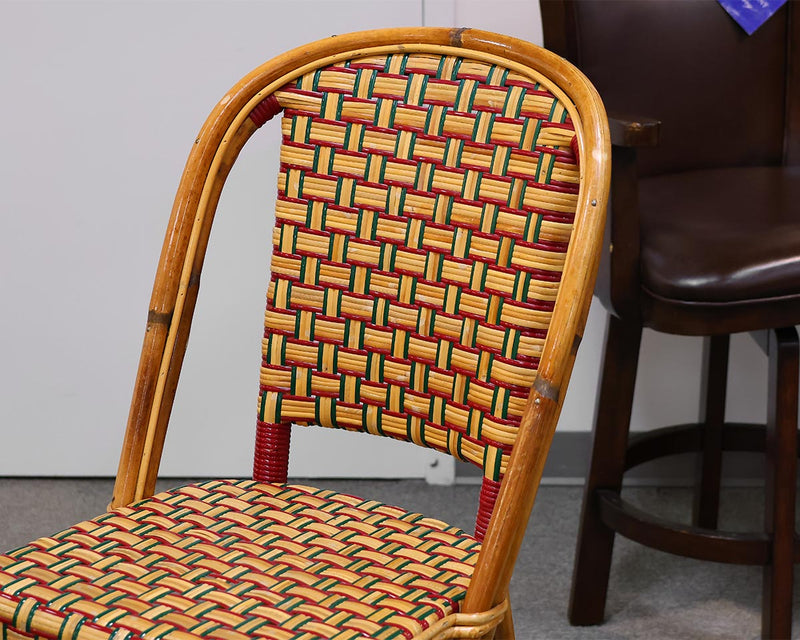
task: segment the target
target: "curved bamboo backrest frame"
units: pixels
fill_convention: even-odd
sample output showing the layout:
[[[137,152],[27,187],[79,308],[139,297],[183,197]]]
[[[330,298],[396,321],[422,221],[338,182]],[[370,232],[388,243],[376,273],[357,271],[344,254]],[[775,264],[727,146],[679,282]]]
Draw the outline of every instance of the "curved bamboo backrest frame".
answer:
[[[214,214],[226,177],[243,146],[259,125],[250,115],[257,106],[276,89],[323,59],[334,61],[369,48],[390,47],[398,51],[444,47],[462,50],[465,56],[482,53],[503,58],[511,66],[534,69],[560,87],[577,109],[576,133],[580,158],[581,182],[576,217],[557,301],[537,374],[523,417],[517,442],[510,461],[493,519],[465,604],[464,612],[481,612],[502,599],[532,505],[588,311],[600,248],[608,188],[609,141],[604,109],[598,95],[580,72],[558,56],[525,42],[478,30],[431,28],[377,30],[334,37],[292,51],[271,60],[247,75],[221,100],[203,126],[190,155],[175,200],[154,285],[143,348],[111,507],[126,505],[153,493],[167,426],[191,324],[205,251]]]

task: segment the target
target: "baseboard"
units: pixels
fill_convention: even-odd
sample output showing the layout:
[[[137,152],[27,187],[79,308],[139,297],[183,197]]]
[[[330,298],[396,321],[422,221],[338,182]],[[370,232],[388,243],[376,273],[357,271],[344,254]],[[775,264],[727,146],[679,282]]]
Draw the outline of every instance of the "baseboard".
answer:
[[[545,467],[542,483],[552,485],[582,485],[589,465],[592,434],[587,432],[556,432]],[[626,483],[641,486],[689,486],[693,485],[696,455],[691,454],[667,457],[647,463],[630,471],[626,476]],[[763,483],[763,457],[757,454],[732,452],[725,455],[723,465],[723,482],[730,486],[749,486]],[[472,484],[480,481],[481,470],[471,464],[458,462],[456,468],[456,484]]]

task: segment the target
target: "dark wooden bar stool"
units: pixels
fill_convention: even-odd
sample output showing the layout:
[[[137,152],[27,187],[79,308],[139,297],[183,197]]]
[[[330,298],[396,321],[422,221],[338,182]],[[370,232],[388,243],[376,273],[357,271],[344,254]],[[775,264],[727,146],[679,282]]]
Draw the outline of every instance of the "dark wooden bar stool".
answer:
[[[608,255],[597,292],[611,312],[595,421],[592,460],[585,491],[569,615],[573,625],[602,623],[615,532],[654,548],[699,559],[764,566],[762,636],[787,639],[791,631],[794,563],[800,555],[795,533],[797,446],[798,341],[795,325],[800,322],[800,106],[800,7],[788,3],[750,37],[712,0],[677,2],[658,0],[644,2],[542,0],[545,46],[576,63],[599,89],[612,119],[613,169]],[[706,336],[701,417],[698,423],[661,428],[628,438],[642,328],[673,334]],[[669,522],[629,505],[620,495],[624,471],[663,455],[699,451],[697,490],[692,524]],[[766,455],[765,530],[750,534],[725,532],[717,528],[722,451],[764,451]],[[770,361],[768,413],[765,426],[726,422],[724,415],[730,333],[761,332]]]

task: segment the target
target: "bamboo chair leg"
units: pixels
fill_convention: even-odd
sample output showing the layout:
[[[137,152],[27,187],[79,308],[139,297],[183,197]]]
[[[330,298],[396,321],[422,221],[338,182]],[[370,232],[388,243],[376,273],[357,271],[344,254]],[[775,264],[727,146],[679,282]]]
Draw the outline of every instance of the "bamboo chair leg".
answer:
[[[480,636],[480,640],[515,640],[515,635],[512,612],[510,602],[504,616],[499,625],[484,635]],[[508,599],[508,595],[506,595],[506,599]]]
[[[765,529],[772,539],[772,552],[769,565],[764,566],[762,608],[762,637],[778,640],[791,637],[793,586],[795,524],[795,504],[797,473],[798,368],[800,361],[797,330],[793,327],[771,331],[769,347],[769,406],[767,422],[766,455],[767,464],[766,481]]]
[[[638,323],[623,320],[611,315],[607,331],[603,367],[595,419],[593,452],[585,489],[574,569],[569,610],[569,618],[572,625],[593,625],[603,622],[615,532],[602,522],[596,497],[596,489],[620,490],[622,483],[642,329]]]
[[[502,621],[495,631],[495,635],[494,636],[495,640],[515,640],[515,634],[512,611],[510,604]]]
[[[717,528],[718,518],[722,461],[722,441],[725,411],[730,335],[720,335],[705,338],[703,352],[703,382],[704,388],[701,393],[702,403],[700,419],[703,426],[702,437],[702,449],[698,456],[693,511],[693,520],[696,526],[712,529]]]

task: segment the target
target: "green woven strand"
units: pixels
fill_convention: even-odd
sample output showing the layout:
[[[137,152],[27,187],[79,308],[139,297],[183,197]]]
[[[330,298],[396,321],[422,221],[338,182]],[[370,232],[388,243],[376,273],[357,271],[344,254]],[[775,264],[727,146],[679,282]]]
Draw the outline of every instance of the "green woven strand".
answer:
[[[415,366],[411,366],[409,381],[410,388],[418,390],[424,393],[428,393],[430,371],[430,367],[426,365],[421,367]]]
[[[361,150],[363,148],[365,132],[365,127],[361,126],[357,126],[352,123],[348,123],[345,128],[345,133],[343,142],[343,146],[345,149],[349,149],[351,145],[350,144],[353,129],[356,128],[359,130],[358,138],[357,150]]]
[[[475,348],[477,339],[477,331],[472,331],[471,338],[468,339],[468,335],[475,322],[472,318],[465,318],[463,321],[461,330],[460,341],[462,345]]]
[[[454,201],[452,196],[441,194],[437,194],[436,199],[436,206],[438,210],[439,199],[441,198],[446,199],[447,203],[445,209],[446,212],[445,221],[446,224],[451,224],[452,212],[453,214]]]
[[[506,100],[504,104],[503,111],[504,116],[516,119],[520,118],[525,97],[527,94],[527,89],[523,87],[511,87],[506,95]],[[515,109],[509,113],[509,104],[512,100],[512,98],[517,98],[517,103]]]
[[[349,346],[350,340],[350,331],[351,323],[349,320],[345,320],[344,324],[343,337],[343,342],[345,347]],[[363,341],[363,323],[362,325],[362,343]],[[351,283],[353,276],[351,271]]]
[[[370,216],[364,215],[364,210],[359,210],[356,226],[356,236],[360,238],[367,238],[373,240],[377,239],[376,238],[379,220],[379,215],[374,215]],[[366,219],[371,219],[369,233],[366,233],[365,222]]]
[[[520,331],[516,329],[507,328],[503,339],[502,352],[504,357],[511,359],[515,359],[519,351],[519,348],[521,336]]]
[[[381,246],[379,254],[381,269],[385,271],[389,271],[393,272],[395,270],[395,266],[397,251],[397,245],[386,243]],[[388,270],[384,265],[388,257]]]
[[[286,340],[282,340],[280,348],[280,361],[277,363],[270,363],[273,364],[277,364],[280,366],[284,366],[286,362],[286,353],[287,345]]]
[[[320,107],[320,114],[325,114],[327,111],[329,101],[336,101],[335,110],[335,120],[341,120],[343,104],[343,95],[339,94],[334,94],[327,92],[323,92]]]
[[[261,398],[259,412],[259,418],[263,423],[265,420],[265,414],[266,406],[267,392],[263,391],[261,394]],[[278,396],[280,399],[280,394]]]
[[[550,184],[552,175],[556,159],[555,154],[545,154],[547,158],[547,166],[544,184]]]
[[[365,293],[369,291],[371,281],[372,269],[364,267],[362,268],[362,274],[364,277],[364,281],[363,288],[357,281],[357,276],[359,273],[359,268],[351,265],[350,270],[349,285],[349,290],[356,292],[358,287],[364,290],[357,292],[361,293]]]
[[[287,185],[289,182],[293,173],[299,173],[297,192],[297,197],[302,199],[304,191],[304,182],[305,172],[301,170],[293,170],[289,169],[291,170],[287,170]]]
[[[481,205],[481,213],[479,227],[479,231],[485,233],[496,234],[498,218],[501,214],[497,204],[486,202]],[[500,233],[496,235],[503,235]]]
[[[530,149],[526,151],[534,151],[541,131],[542,124],[542,120],[538,118],[525,118],[518,147],[521,150],[527,150],[523,148],[524,141],[527,137],[527,131],[532,122],[535,129],[532,136],[532,144]]]
[[[439,356],[440,352],[445,351],[445,367],[439,367],[441,368],[445,368],[449,370],[451,368],[451,364],[453,347],[453,343],[447,340],[443,340],[439,342],[437,350],[437,359],[436,357],[437,366],[439,366]]]
[[[423,163],[421,162],[417,164],[414,182],[414,189],[418,191],[430,191],[433,183],[434,170],[430,163]],[[423,175],[423,167],[430,170],[427,171],[427,180],[424,182],[420,181]],[[414,140],[416,140],[416,134],[414,134]]]
[[[493,446],[487,445],[484,450],[483,465],[484,470],[489,472],[490,478],[495,481],[499,480],[501,476],[502,462],[502,451],[498,448]],[[495,453],[494,465],[489,468],[489,461],[491,453]]]
[[[462,403],[465,402],[468,397],[470,392],[471,378],[467,376],[462,376],[464,381],[464,387],[463,396],[461,400]],[[456,381],[456,380],[460,375],[459,373],[454,379],[454,386]],[[467,424],[469,425],[471,421],[468,414],[468,419]],[[479,431],[476,437],[480,437],[480,424],[479,427]],[[472,411],[472,409],[469,410]]]
[[[411,74],[407,83],[406,84],[406,88],[404,96],[404,102],[407,104],[412,104],[410,100],[410,90],[414,80],[419,79],[422,84],[420,95],[420,100],[412,106],[421,106],[421,99],[425,96],[428,83],[428,76],[425,74]]]
[[[515,278],[512,293],[512,298],[516,301],[523,302],[527,302],[530,285],[531,274],[529,272],[519,271],[515,274]]]
[[[417,133],[408,131],[400,131],[395,140],[394,155],[397,159],[411,160],[413,157],[413,152],[417,137]],[[404,154],[401,154],[401,146],[410,136],[410,142],[408,146],[408,152]],[[394,120],[395,114],[395,110],[393,110],[392,117]]]
[[[509,407],[508,399],[509,397],[505,388],[500,386],[496,386],[493,391],[492,398],[491,407],[490,409],[492,414],[498,417],[505,419],[508,414],[508,405]]]
[[[361,386],[362,380],[360,377],[354,376],[342,375],[340,378],[340,397],[345,398],[345,391],[347,383],[351,378],[354,382],[355,386],[355,397],[359,399],[361,392]]]
[[[397,209],[399,213],[405,212],[405,203],[407,190],[403,187],[391,186],[387,189],[386,202],[386,210],[389,211],[392,197],[399,192],[399,195]]]
[[[461,433],[449,428],[447,438],[448,451],[455,451],[457,458],[463,461],[467,461],[467,459],[463,452],[462,447],[463,437]],[[456,443],[452,444],[453,439]]]
[[[318,396],[314,398],[315,406],[315,416],[316,424],[323,424],[321,417],[321,405],[324,400],[330,400],[331,402],[330,413],[331,425],[338,425],[338,421],[336,418],[337,402],[337,398],[324,398]]]
[[[319,84],[321,77],[324,68],[318,68],[313,72],[312,91],[320,91]]]
[[[295,396],[297,392],[297,381],[296,383],[299,367],[293,366],[295,367],[291,367],[290,380],[290,392]]]
[[[407,358],[408,356],[410,340],[410,333],[407,331],[394,331],[392,335],[392,353],[396,353],[395,347],[397,346],[398,336],[402,335],[402,344],[399,345],[402,349],[403,358]]]
[[[491,133],[493,129],[496,118],[496,114],[494,112],[480,111],[476,117],[473,128],[472,139],[478,142],[485,143],[489,143],[491,140]],[[486,134],[482,140],[478,136],[478,131],[486,118],[488,118],[490,122],[486,129]]]
[[[305,281],[306,271],[307,257],[301,255],[299,268],[298,273],[300,281],[303,282]],[[296,254],[296,247],[292,247],[295,249]],[[299,318],[299,313],[298,316]]]
[[[336,203],[340,204],[342,203],[342,199],[343,183],[346,178],[342,176],[338,176],[336,179],[336,187],[335,192],[334,199]],[[329,251],[329,253],[329,259],[331,256]]]
[[[306,205],[306,213],[305,226],[312,229],[312,223],[314,215],[314,211],[315,201],[308,201]],[[322,225],[321,229],[325,227],[325,218],[327,210],[327,203],[322,203],[323,205]]]
[[[403,283],[403,279],[407,279],[411,282],[410,289],[410,293],[409,300],[412,301],[416,300],[416,293],[418,284],[418,280],[416,277],[404,275],[401,279],[401,284]],[[419,318],[420,309],[418,309],[417,313]]]
[[[373,306],[372,320],[372,324],[380,326],[385,326],[388,324],[390,308],[390,304],[385,304],[381,305],[376,302]],[[379,316],[379,308],[383,307],[384,310],[381,316]]]
[[[519,198],[517,208],[521,209],[524,202],[525,196],[529,183],[526,179],[520,179],[520,187]],[[528,225],[530,221],[530,214],[526,223],[526,235],[527,233]],[[527,238],[527,234],[525,237]]]
[[[480,419],[476,421],[473,421],[473,416],[475,412],[482,413],[475,408],[470,406],[467,416],[467,431],[470,436],[476,439],[480,440],[482,432],[483,421]],[[477,432],[472,432],[473,426],[473,422],[477,427]]]
[[[336,296],[339,294],[338,290],[333,290],[327,287],[323,292],[323,298],[322,305],[323,313],[327,315],[329,296]],[[337,313],[339,310],[340,299],[337,302]]]
[[[457,160],[453,166],[458,168],[463,154],[464,140],[453,138],[449,138],[445,141],[444,156],[445,158],[455,156]],[[455,153],[451,154],[451,145],[457,145],[457,149]],[[462,198],[463,196],[463,186],[462,188]]]
[[[445,118],[439,118],[438,128],[434,131],[431,130],[431,121],[432,121],[434,112],[437,111],[437,107],[431,107],[428,111],[426,115],[426,119],[425,123],[424,130],[428,135],[441,136],[443,135],[443,130],[445,123]]]
[[[292,140],[297,140],[297,124],[299,118],[295,117],[291,119],[290,134],[289,138]],[[287,179],[288,177],[288,168],[287,170]],[[307,143],[307,139],[303,141]]]
[[[496,255],[496,265],[503,267],[509,267],[512,261],[514,248],[516,243],[516,239],[512,237],[508,236],[504,239],[509,243],[507,249],[507,258],[501,262],[501,252],[506,246],[503,241],[498,243],[498,249]]]
[[[534,243],[538,243],[542,225],[543,219],[543,214],[536,214],[536,225],[535,225],[533,241]]]
[[[425,226],[425,220],[420,220],[419,222],[421,226],[418,232],[418,238],[416,242],[412,243],[411,235],[412,231],[412,225],[409,221],[405,228],[405,236],[404,238],[405,246],[411,249],[416,249],[420,248],[424,236]],[[387,206],[388,204],[388,195],[387,197]],[[392,266],[394,269],[394,264]]]
[[[379,435],[384,436],[385,434],[382,423],[383,409],[382,407],[375,407],[375,430]],[[364,405],[364,413],[365,417],[364,424],[367,424],[366,419],[366,414],[368,405]]]
[[[426,256],[426,259],[424,272],[429,280],[434,280],[437,282],[441,281],[444,263],[444,260],[440,259],[437,255],[430,251]],[[436,261],[435,268],[435,272],[432,278],[430,274],[431,261]],[[418,326],[417,330],[420,330]]]
[[[456,105],[460,104],[462,97],[467,90],[470,92],[467,98],[467,112],[472,112],[476,93],[478,86],[479,86],[477,82],[466,80],[462,80],[459,85],[454,102]]]
[[[314,150],[314,157],[312,163],[312,170],[317,173],[321,174],[326,173],[330,174],[333,173],[335,154],[335,150],[329,147],[330,151],[327,166],[323,167],[320,166],[320,158],[323,147],[317,145]]]
[[[31,630],[31,626],[35,612],[41,605],[41,603],[37,601],[33,604],[23,627],[19,626],[18,618],[22,605],[26,603],[26,600],[21,600],[15,609],[12,618],[12,626],[19,629],[20,628],[27,632]],[[4,587],[4,591],[7,593],[14,593],[10,588],[17,581],[13,581]]]
[[[500,79],[497,84],[500,86],[506,87],[508,78],[510,71],[508,68],[503,67],[500,69],[501,73]],[[497,68],[497,65],[493,65],[492,69],[493,73]]]
[[[381,353],[371,352],[367,357],[367,369],[371,371],[376,369],[378,373],[377,380],[373,380],[374,381],[384,383],[385,360],[385,355]],[[373,367],[373,360],[377,360],[377,367]],[[369,380],[372,380],[371,376]]]
[[[469,253],[473,233],[473,229],[464,229],[461,235],[466,238],[464,241],[464,246],[463,250],[460,254],[456,252],[456,243],[462,238],[459,238],[459,234],[453,234],[453,239],[451,245],[451,253],[454,257],[461,258],[465,258]]]
[[[453,59],[455,60],[453,67],[452,72],[449,79],[454,81],[458,80],[458,76],[462,62],[463,62],[463,58],[458,57]]]
[[[448,285],[447,290],[446,296],[453,292],[455,296],[455,304],[454,308],[460,312],[460,305],[462,294],[462,289],[454,285]]]
[[[365,76],[369,76],[366,81],[367,85],[367,98],[371,99],[374,87],[376,74],[373,69],[359,68],[356,74],[353,91],[353,96],[358,96]]]
[[[482,361],[486,358],[488,362],[486,369],[485,377],[482,378],[487,381],[491,379],[492,370],[495,359],[495,357],[493,353],[487,351],[483,351],[480,355],[478,361],[478,369],[482,369]],[[493,298],[497,298],[497,296],[490,296]]]
[[[439,64],[438,64],[435,76],[438,79],[442,79],[442,75],[443,76],[446,59],[443,55],[440,59]]]
[[[390,384],[384,407],[387,410],[391,410],[391,405],[395,395],[399,395],[399,404],[400,412],[404,412],[405,388],[394,384]],[[410,436],[410,431],[408,435]]]
[[[509,147],[497,145],[493,148],[491,166],[494,166],[497,156],[501,153],[505,155],[502,164],[501,175],[505,176],[508,172],[508,166],[509,168],[511,154],[509,152]],[[513,188],[509,190],[509,199],[507,203],[510,207],[510,197],[513,192]],[[514,183],[519,178],[512,178],[512,188]]]
[[[86,619],[78,614],[70,614],[64,618],[60,626],[57,636],[58,640],[73,638],[78,638],[79,636],[80,629],[83,625]],[[67,624],[75,617],[79,617],[80,619],[75,627],[73,635],[69,636],[65,636]]]
[[[396,100],[388,100],[389,106],[390,111],[389,122],[387,123],[389,128],[394,128],[395,124],[396,117],[398,104]]]

